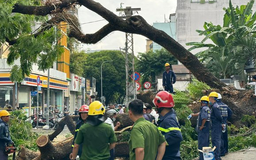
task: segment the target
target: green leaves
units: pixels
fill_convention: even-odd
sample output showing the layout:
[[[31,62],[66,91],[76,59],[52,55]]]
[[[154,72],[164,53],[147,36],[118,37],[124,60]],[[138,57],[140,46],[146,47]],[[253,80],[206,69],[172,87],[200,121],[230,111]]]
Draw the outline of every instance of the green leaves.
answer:
[[[32,131],[32,126],[30,122],[25,120],[27,120],[27,117],[22,111],[18,110],[16,111],[12,111],[11,115],[10,124],[10,131],[11,137],[15,144],[18,148],[22,145],[28,149],[37,150],[36,140],[37,138],[37,134],[33,132]]]
[[[196,31],[201,35],[205,36],[201,42],[193,42],[186,44],[192,46],[189,50],[206,47],[206,50],[200,52],[197,55],[199,58],[212,73],[219,78],[226,78],[230,76],[239,74],[244,78],[244,67],[249,58],[256,57],[255,25],[256,17],[256,13],[252,13],[252,7],[254,3],[254,0],[251,0],[247,5],[243,5],[234,7],[231,0],[229,2],[229,8],[224,8],[225,12],[223,19],[223,28],[219,25],[214,25],[210,22],[204,22],[204,31]],[[209,42],[205,43],[209,38],[213,44],[209,44]]]
[[[51,67],[54,61],[56,61],[63,51],[63,47],[62,47],[55,42],[60,38],[60,34],[55,31],[53,27],[52,29],[48,30],[36,37],[32,35],[24,35],[20,36],[16,43],[12,46],[11,46],[9,55],[7,60],[8,64],[12,64],[15,60],[19,59],[20,63],[20,67],[14,66],[16,67],[12,69],[12,73],[16,75],[19,75],[18,77],[14,76],[10,76],[13,81],[21,82],[24,77],[29,75],[32,69],[33,64],[38,64],[39,70],[43,70],[47,69]],[[20,76],[21,74],[22,76],[21,78]]]
[[[101,66],[104,61],[108,61],[112,60],[112,62],[108,62],[103,64],[102,68],[103,78],[103,91],[104,95],[106,98],[106,103],[109,104],[110,102],[117,103],[123,103],[125,92],[125,59],[121,52],[119,51],[101,51],[97,52],[91,53],[86,56],[85,62],[84,66],[82,63],[82,65],[84,68],[84,72],[83,76],[87,78],[93,77],[96,78],[97,82],[97,89],[98,95],[101,95]],[[75,60],[71,63],[78,63],[82,61],[75,61]],[[72,64],[73,67],[76,64]]]

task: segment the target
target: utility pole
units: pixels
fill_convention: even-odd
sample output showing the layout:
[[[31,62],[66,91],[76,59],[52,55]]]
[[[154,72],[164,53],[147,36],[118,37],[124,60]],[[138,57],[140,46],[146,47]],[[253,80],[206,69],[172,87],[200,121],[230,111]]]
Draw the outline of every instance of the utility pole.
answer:
[[[126,33],[125,52],[125,61],[126,79],[126,93],[125,102],[127,107],[129,102],[129,101],[133,99],[136,99],[136,91],[137,93],[136,84],[134,80],[133,79],[130,83],[130,79],[129,76],[132,75],[135,77],[135,71],[134,51],[134,47],[133,34],[131,33]],[[122,8],[122,3],[120,7],[121,8],[116,9],[116,11],[120,12],[121,18],[127,19],[128,18],[133,17],[131,16],[135,13],[133,12],[137,12],[141,10],[141,8],[132,8],[130,7]]]

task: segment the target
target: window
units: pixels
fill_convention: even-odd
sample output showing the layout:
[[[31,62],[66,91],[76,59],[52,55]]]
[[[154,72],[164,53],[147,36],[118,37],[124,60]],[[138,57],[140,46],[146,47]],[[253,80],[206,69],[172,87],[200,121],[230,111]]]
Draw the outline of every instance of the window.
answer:
[[[191,3],[203,3],[201,4],[206,3],[213,3],[218,1],[216,0],[191,0]]]

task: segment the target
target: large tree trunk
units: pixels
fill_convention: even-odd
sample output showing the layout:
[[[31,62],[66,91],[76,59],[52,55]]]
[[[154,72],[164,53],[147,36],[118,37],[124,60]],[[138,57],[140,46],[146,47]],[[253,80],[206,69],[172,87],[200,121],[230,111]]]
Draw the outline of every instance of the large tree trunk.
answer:
[[[63,160],[69,159],[69,154],[70,154],[72,150],[72,146],[73,138],[70,138],[62,142],[58,143],[55,145],[53,145],[48,136],[44,135],[43,135],[39,137],[36,142],[41,154],[40,159],[43,160],[54,160],[58,159]]]

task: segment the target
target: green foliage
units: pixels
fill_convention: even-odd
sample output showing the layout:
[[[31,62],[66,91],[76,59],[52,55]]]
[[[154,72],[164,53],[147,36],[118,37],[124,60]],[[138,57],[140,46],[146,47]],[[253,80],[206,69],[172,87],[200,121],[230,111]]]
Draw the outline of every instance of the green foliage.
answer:
[[[83,51],[79,52],[73,52],[75,53],[71,54],[70,59],[70,72],[78,75],[81,76],[84,74],[84,69],[86,64],[86,60],[87,54]]]
[[[36,140],[37,138],[37,134],[31,131],[32,130],[32,126],[31,123],[26,121],[27,119],[27,117],[22,111],[18,110],[17,111],[13,111],[11,112],[10,127],[10,131],[11,137],[17,147],[21,146],[22,145],[29,149],[36,150],[37,150]]]
[[[203,91],[205,90],[209,90],[211,88],[208,85],[195,79],[193,79],[192,83],[189,84],[187,89],[188,89],[190,97],[196,100],[200,99],[203,95]]]
[[[255,124],[256,120],[255,116],[251,115],[253,116],[247,115],[243,115],[241,119],[241,122],[245,123],[249,128],[252,124]]]
[[[130,138],[130,131],[124,131],[126,132],[122,132],[121,136],[122,138],[120,142],[128,142]]]
[[[101,52],[96,52],[88,54],[84,68],[84,77],[93,77],[97,79],[97,89],[98,95],[101,95],[101,89],[100,85],[101,77],[101,66],[104,61],[111,61],[112,59],[112,62],[108,62],[103,64],[102,68],[103,78],[103,91],[104,95],[106,98],[106,102],[107,104],[111,102],[118,103],[122,103],[125,95],[125,60],[121,52],[119,51],[99,51]]]
[[[199,142],[195,141],[182,141],[180,149],[181,155],[181,159],[185,160],[189,160],[194,159],[194,158],[199,156],[199,153],[197,147],[198,149],[197,143]]]
[[[0,28],[0,44],[10,40],[15,43],[9,46],[9,50],[8,61],[7,59],[8,64],[13,65],[14,61],[16,60],[20,61],[20,65],[14,65],[11,72],[11,80],[14,81],[21,82],[25,76],[29,75],[32,69],[32,64],[38,64],[39,70],[43,70],[47,69],[51,67],[54,61],[56,61],[59,56],[63,51],[63,49],[60,45],[55,43],[60,37],[60,33],[56,32],[53,28],[42,32],[43,27],[37,30],[33,31],[32,27],[34,27],[39,23],[44,23],[47,19],[47,17],[38,16],[15,13],[12,13],[13,6],[17,3],[25,5],[41,5],[41,0],[12,0],[4,1],[0,0],[0,17],[1,21]],[[34,36],[34,34],[41,31],[41,34]],[[42,52],[47,54],[41,54]]]
[[[197,135],[194,128],[191,126],[191,122],[187,119],[187,116],[192,113],[191,109],[188,106],[188,104],[192,102],[192,100],[187,92],[184,92],[176,91],[176,93],[173,97],[175,102],[175,109],[178,119],[179,117],[179,122],[183,123],[182,124],[181,127],[182,137],[183,135],[183,140],[181,144],[181,155],[182,159],[187,160],[192,159],[198,156],[197,145]]]
[[[138,57],[138,61],[136,61],[136,70],[143,75],[142,79],[143,77],[142,83],[144,83],[146,81],[155,82],[155,76],[157,76],[163,72],[164,70],[164,64],[168,62],[168,63],[173,64],[177,64],[177,60],[175,59],[173,55],[172,55],[167,51],[165,49],[161,49],[154,52],[152,51],[150,51],[146,53],[139,53]]]
[[[197,56],[214,75],[220,78],[226,78],[238,74],[244,77],[244,72],[245,66],[248,60],[256,57],[256,50],[255,43],[256,45],[255,34],[255,29],[256,13],[252,11],[254,0],[251,0],[247,5],[243,5],[235,7],[232,4],[230,0],[229,8],[224,8],[225,13],[223,19],[223,26],[215,25],[210,22],[205,22],[204,26],[204,30],[198,30],[198,34],[206,37],[200,42],[194,42],[186,44],[192,46],[189,50],[206,47],[206,50],[198,53]],[[205,43],[207,39],[211,40],[212,44]]]
[[[252,134],[248,136],[238,135],[240,136],[230,136],[229,139],[229,148],[230,152],[233,152],[243,149],[253,146],[254,147],[256,147],[256,135],[254,134]],[[246,129],[247,131],[248,129],[246,126],[245,128],[241,128],[239,133],[241,133],[239,134],[245,133]]]

